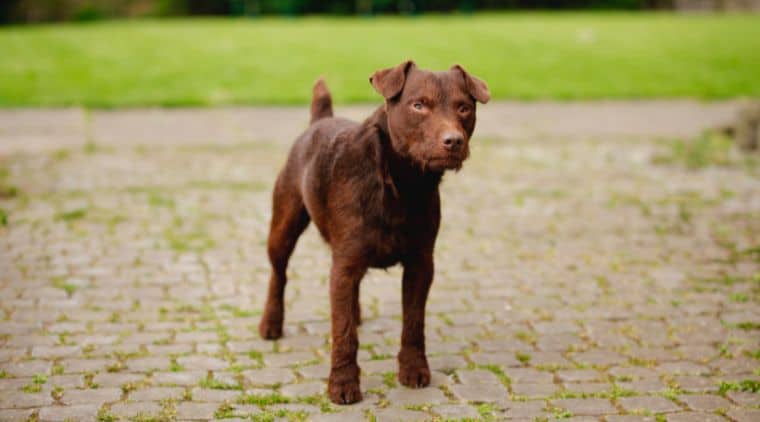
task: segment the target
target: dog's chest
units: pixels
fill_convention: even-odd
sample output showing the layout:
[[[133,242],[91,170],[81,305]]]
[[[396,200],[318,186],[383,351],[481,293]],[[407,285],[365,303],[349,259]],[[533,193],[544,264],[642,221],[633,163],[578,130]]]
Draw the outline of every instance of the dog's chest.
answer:
[[[365,221],[369,240],[368,248],[371,252],[371,267],[385,268],[397,264],[414,249],[416,244],[419,240],[419,234],[422,228],[419,224],[424,224],[416,217],[420,212],[420,203],[405,203],[394,199],[394,201],[387,201],[377,214]]]

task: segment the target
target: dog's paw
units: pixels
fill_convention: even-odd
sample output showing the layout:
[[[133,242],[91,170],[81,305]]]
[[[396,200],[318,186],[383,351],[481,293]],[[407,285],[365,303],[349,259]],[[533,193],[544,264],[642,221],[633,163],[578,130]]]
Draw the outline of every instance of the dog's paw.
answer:
[[[278,339],[282,337],[283,333],[283,325],[282,320],[270,319],[263,317],[262,318],[259,325],[259,331],[260,335],[263,339],[272,340]]]
[[[331,401],[336,404],[345,405],[355,403],[362,400],[362,394],[360,388],[360,384],[358,380],[352,381],[337,382],[335,383],[332,382],[328,384],[328,394]]]
[[[345,366],[337,369],[332,368],[328,380],[328,396],[333,403],[344,405],[358,402],[362,400],[362,396],[359,377],[360,371],[359,367],[355,364]]]
[[[398,378],[400,383],[405,386],[411,388],[421,388],[430,385],[431,375],[425,354],[419,350],[407,349],[402,349],[399,354],[398,358],[399,364],[399,371]]]
[[[429,368],[425,365],[423,366],[400,366],[398,377],[400,383],[405,386],[411,388],[422,388],[427,386],[430,384],[431,376]]]

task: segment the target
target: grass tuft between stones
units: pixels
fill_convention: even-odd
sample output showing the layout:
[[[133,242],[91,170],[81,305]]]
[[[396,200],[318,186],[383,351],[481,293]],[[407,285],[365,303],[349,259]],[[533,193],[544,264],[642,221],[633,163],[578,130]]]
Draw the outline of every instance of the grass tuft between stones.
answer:
[[[722,395],[730,391],[736,391],[756,393],[760,392],[760,381],[752,379],[747,379],[737,382],[728,382],[724,381],[720,383],[719,392]]]

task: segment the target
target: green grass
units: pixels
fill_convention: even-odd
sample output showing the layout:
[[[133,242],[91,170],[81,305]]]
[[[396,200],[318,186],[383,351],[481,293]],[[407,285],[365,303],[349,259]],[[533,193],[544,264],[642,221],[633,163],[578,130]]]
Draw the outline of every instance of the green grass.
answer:
[[[722,166],[728,165],[732,163],[731,151],[733,142],[730,138],[720,134],[712,133],[705,133],[695,139],[683,140],[675,140],[669,143],[670,149],[662,154],[656,155],[653,159],[654,163],[659,164],[681,164],[692,169],[697,169],[713,165]]]
[[[488,82],[495,99],[570,99],[676,97],[721,98],[739,96],[760,96],[760,15],[680,15],[660,13],[517,13],[440,16],[363,18],[305,18],[144,20],[0,28],[0,107],[80,105],[99,107],[154,105],[162,106],[271,103],[287,104],[308,102],[312,81],[324,74],[338,102],[376,102],[380,99],[367,82],[372,71],[413,57],[423,68],[444,69],[457,62]]]
[[[738,382],[721,382],[719,389],[720,394],[724,394],[729,391],[740,391],[747,392],[756,393],[760,392],[760,381],[748,379]]]
[[[240,404],[250,404],[262,406],[266,406],[276,404],[286,404],[291,402],[290,398],[284,396],[277,392],[273,392],[265,395],[247,394],[240,397],[237,402]]]
[[[227,383],[223,381],[211,378],[206,378],[199,381],[199,386],[206,389],[229,390],[240,390],[243,388],[238,383],[232,384]]]

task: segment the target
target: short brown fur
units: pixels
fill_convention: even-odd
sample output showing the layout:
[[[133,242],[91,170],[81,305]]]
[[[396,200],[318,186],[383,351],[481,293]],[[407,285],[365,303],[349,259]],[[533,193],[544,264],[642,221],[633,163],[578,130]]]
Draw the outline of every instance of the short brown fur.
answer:
[[[361,124],[333,116],[329,91],[321,79],[315,84],[310,127],[297,139],[275,184],[268,248],[272,270],[267,299],[259,330],[263,338],[276,339],[282,336],[287,263],[302,232],[312,220],[332,251],[332,267],[330,273],[330,295],[333,344],[328,389],[329,399],[338,404],[354,403],[362,399],[359,380],[357,327],[361,322],[358,287],[368,268],[385,268],[400,263],[404,269],[402,282],[403,323],[399,361],[399,381],[407,387],[425,387],[431,380],[425,352],[424,327],[425,306],[434,271],[433,251],[440,220],[439,184],[445,170],[458,170],[469,154],[469,141],[475,126],[475,102],[488,102],[490,96],[487,86],[458,65],[445,72],[431,72],[418,69],[413,62],[407,61],[395,67],[376,71],[370,79],[371,84],[385,99],[385,103]]]

